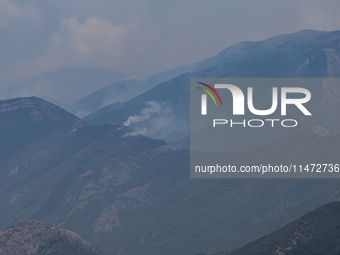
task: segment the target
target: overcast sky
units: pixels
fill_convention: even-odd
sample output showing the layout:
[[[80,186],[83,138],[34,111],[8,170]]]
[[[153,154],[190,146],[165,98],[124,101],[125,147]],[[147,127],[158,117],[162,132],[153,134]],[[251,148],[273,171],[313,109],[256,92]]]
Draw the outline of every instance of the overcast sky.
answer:
[[[87,65],[127,73],[131,76],[140,77],[204,59],[212,56],[239,41],[250,40],[262,40],[278,34],[294,32],[304,29],[331,30],[340,30],[340,1],[335,0],[214,0],[89,0],[0,0],[0,87],[61,67]]]

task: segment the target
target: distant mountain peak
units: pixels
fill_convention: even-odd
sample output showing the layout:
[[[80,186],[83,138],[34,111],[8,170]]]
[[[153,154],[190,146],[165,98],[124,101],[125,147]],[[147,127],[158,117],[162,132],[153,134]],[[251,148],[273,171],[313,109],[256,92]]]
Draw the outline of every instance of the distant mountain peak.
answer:
[[[20,97],[8,99],[0,100],[0,111],[3,112],[9,112],[13,110],[19,109],[36,108],[41,108],[46,107],[48,108],[63,109],[58,106],[57,106],[50,102],[38,97],[33,96],[31,97]]]
[[[16,98],[3,100],[0,101],[0,112],[3,113],[13,111],[19,109],[35,108],[46,107],[56,107],[53,104],[43,99],[35,97],[20,97]]]
[[[86,126],[86,122],[82,120],[63,109],[58,106],[51,103],[43,99],[36,97],[24,97],[22,98],[17,98],[2,100],[0,100],[0,119],[4,124],[1,128],[12,128],[16,126],[24,125],[26,123],[38,122],[61,123],[65,123],[71,130],[78,129],[81,127]]]
[[[262,42],[268,47],[276,47],[280,44],[282,44],[288,42],[309,42],[321,36],[322,35],[327,34],[327,31],[322,31],[316,30],[307,29],[292,33],[290,33],[282,34],[271,37],[263,41]]]
[[[1,88],[0,91],[1,98],[25,97],[32,96],[36,96],[44,98],[53,99],[52,101],[57,102],[59,105],[64,107],[69,104],[99,89],[104,87],[113,82],[126,78],[128,76],[123,73],[111,71],[89,66],[72,66],[70,67],[66,67],[47,72],[17,83]]]

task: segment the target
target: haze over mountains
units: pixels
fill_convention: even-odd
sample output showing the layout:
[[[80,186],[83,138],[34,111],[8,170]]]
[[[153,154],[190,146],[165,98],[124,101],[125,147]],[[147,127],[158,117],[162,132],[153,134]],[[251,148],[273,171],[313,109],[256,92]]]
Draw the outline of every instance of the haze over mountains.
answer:
[[[104,70],[97,68],[86,66],[77,66],[64,68],[46,73],[0,89],[1,99],[17,97],[37,96],[41,97],[69,110],[78,116],[82,117],[100,108],[108,105],[112,103],[124,102],[134,97],[163,82],[171,79],[183,73],[204,70],[212,67],[219,63],[219,58],[211,58],[200,62],[183,66],[152,75],[143,79],[125,79],[129,77],[122,73]]]
[[[126,78],[126,74],[104,70],[97,68],[84,66],[86,67],[69,67],[60,69],[43,74],[21,82],[5,87],[0,89],[1,99],[20,97],[37,96],[42,97],[59,105],[65,107],[69,104],[103,87],[112,82]]]
[[[59,225],[76,233],[99,249],[108,254],[133,255],[166,254],[194,254],[200,252],[234,250],[279,228],[321,205],[340,199],[340,188],[338,179],[267,180],[252,179],[190,180],[189,175],[189,151],[172,146],[163,140],[153,139],[143,134],[172,141],[186,137],[188,133],[189,77],[325,77],[338,75],[338,59],[340,32],[308,31],[279,36],[260,42],[242,42],[224,51],[216,57],[206,61],[210,69],[189,74],[183,74],[160,84],[124,103],[116,103],[93,113],[83,120],[51,103],[37,97],[19,98],[0,101],[0,204],[0,228],[4,229],[31,219]],[[318,157],[337,160],[340,143],[340,134],[323,127],[303,130],[286,140],[275,141],[249,153],[260,160],[271,155],[279,160],[284,151],[286,159],[303,156],[309,159]],[[321,149],[325,143],[329,144],[332,154]],[[95,95],[106,96],[103,89]],[[97,107],[104,97],[98,96]],[[128,118],[136,116],[144,118]],[[112,126],[107,124],[121,124]]]
[[[309,30],[304,30],[296,33],[276,36],[259,42],[240,42],[224,50],[215,56],[197,63],[186,65],[141,79],[121,80],[127,75],[88,67],[74,67],[57,70],[5,88],[1,92],[3,98],[22,96],[39,96],[51,101],[81,117],[88,115],[95,111],[112,103],[124,103],[121,108],[104,113],[87,116],[86,119],[92,123],[123,124],[130,116],[139,115],[148,101],[163,102],[172,110],[177,119],[184,123],[188,113],[182,109],[188,109],[188,96],[185,88],[188,84],[188,79],[192,77],[253,77],[338,77],[340,61],[338,40],[339,31],[332,32]],[[175,133],[169,136],[160,137],[171,141]],[[185,137],[186,131],[182,131],[181,136]],[[149,122],[153,122],[155,118],[150,118]],[[146,121],[143,125],[152,125]],[[166,91],[171,87],[172,91]],[[155,86],[159,87],[152,90]],[[173,101],[177,97],[177,101]]]
[[[92,113],[102,107],[105,107],[112,103],[115,104],[122,103],[135,97],[145,92],[159,84],[172,79],[184,73],[191,72],[195,72],[209,69],[224,62],[223,54],[192,64],[185,65],[180,67],[149,76],[143,79],[135,79],[119,81],[111,84],[72,103],[68,108],[72,112],[81,117]],[[232,59],[237,59],[241,57],[236,53],[231,56]]]
[[[140,121],[131,122],[130,126],[149,136],[173,142],[177,140],[182,141],[174,143],[184,146],[188,143],[189,125],[189,79],[195,77],[202,78],[217,77],[260,78],[264,77],[283,78],[291,78],[302,77],[306,78],[339,77],[340,73],[340,31],[331,32],[307,30],[296,33],[278,36],[259,42],[241,42],[227,49],[208,61],[217,65],[209,69],[197,72],[183,74],[169,81],[162,83],[146,92],[124,103],[121,108],[103,112],[99,114],[90,115],[84,118],[91,124],[122,124],[127,121],[129,117],[139,117]],[[326,96],[330,93],[326,88],[322,95]],[[150,107],[149,102],[155,102],[156,107]],[[320,98],[313,107],[318,109]],[[147,115],[143,112],[152,112]],[[332,94],[338,95],[339,91]],[[161,116],[166,116],[163,120]]]

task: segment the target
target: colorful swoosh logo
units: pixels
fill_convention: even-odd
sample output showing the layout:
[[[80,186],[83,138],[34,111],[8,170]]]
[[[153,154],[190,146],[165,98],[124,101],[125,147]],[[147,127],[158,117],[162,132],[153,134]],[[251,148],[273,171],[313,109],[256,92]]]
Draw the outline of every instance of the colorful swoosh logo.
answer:
[[[197,83],[202,85],[210,89],[217,97],[222,107],[222,102],[220,97],[216,90],[211,86],[207,84],[201,82],[197,82]],[[202,90],[206,92],[213,100],[215,104],[216,107],[217,105],[217,103],[214,96],[213,95],[210,91],[204,88],[198,87],[197,88]]]

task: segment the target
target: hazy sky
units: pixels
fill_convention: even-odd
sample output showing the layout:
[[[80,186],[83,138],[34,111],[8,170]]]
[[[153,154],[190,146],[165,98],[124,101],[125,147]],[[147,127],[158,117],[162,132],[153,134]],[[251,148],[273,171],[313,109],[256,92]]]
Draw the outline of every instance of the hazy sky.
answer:
[[[67,0],[0,0],[0,87],[55,69],[67,66],[87,65],[105,69],[125,72],[136,77],[143,76],[201,60],[211,56],[239,41],[250,40],[260,40],[279,34],[299,31],[303,29],[334,30],[340,29],[340,1],[335,0],[209,0]]]

